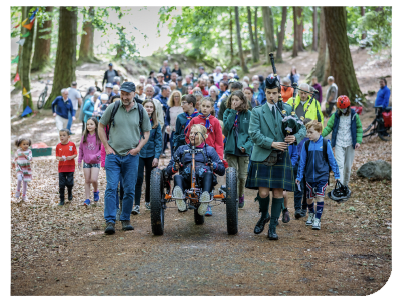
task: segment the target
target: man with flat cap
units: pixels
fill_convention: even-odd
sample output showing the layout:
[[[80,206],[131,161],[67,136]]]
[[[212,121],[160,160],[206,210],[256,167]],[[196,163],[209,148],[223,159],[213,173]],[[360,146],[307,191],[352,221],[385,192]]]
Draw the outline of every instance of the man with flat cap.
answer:
[[[283,190],[294,192],[294,181],[293,170],[287,146],[292,143],[297,143],[305,137],[306,133],[306,129],[303,125],[295,135],[284,137],[282,130],[282,119],[280,111],[289,116],[292,110],[291,106],[280,101],[279,97],[281,90],[279,81],[276,75],[267,77],[265,81],[265,94],[267,103],[253,108],[250,120],[248,132],[254,144],[251,158],[251,162],[245,187],[251,189],[258,190],[256,199],[259,203],[259,208],[261,216],[256,225],[254,231],[255,234],[260,234],[264,229],[265,224],[270,221],[268,233],[269,240],[277,240],[276,228],[283,204]],[[273,197],[270,216],[268,212],[269,204],[269,193],[271,189]],[[278,108],[274,105],[277,104]]]
[[[115,234],[115,226],[117,209],[116,196],[120,173],[121,173],[124,192],[120,218],[123,230],[132,230],[134,229],[130,222],[130,215],[133,207],[134,199],[134,194],[137,177],[139,160],[139,153],[141,149],[147,142],[149,137],[151,126],[146,110],[139,104],[135,100],[135,85],[131,82],[125,82],[121,87],[121,101],[114,102],[109,105],[100,119],[98,133],[106,152],[105,166],[107,183],[104,200],[104,216],[106,223],[105,234]],[[107,139],[105,128],[109,124],[109,139]],[[142,112],[142,122],[140,127],[140,112]],[[117,110],[114,108],[117,103]],[[114,114],[113,123],[111,121]]]

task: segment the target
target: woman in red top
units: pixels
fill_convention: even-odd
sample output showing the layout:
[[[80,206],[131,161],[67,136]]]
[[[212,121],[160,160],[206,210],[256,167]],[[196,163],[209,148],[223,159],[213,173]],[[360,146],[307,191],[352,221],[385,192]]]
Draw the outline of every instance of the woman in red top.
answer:
[[[196,124],[200,124],[206,127],[208,131],[208,137],[206,140],[207,144],[215,149],[217,153],[221,160],[223,160],[224,148],[223,144],[222,129],[218,119],[214,117],[211,113],[214,109],[214,103],[210,97],[206,97],[201,99],[200,104],[201,104],[200,108],[201,114],[191,120],[188,127],[186,140],[188,144],[190,142],[188,141],[192,125]]]

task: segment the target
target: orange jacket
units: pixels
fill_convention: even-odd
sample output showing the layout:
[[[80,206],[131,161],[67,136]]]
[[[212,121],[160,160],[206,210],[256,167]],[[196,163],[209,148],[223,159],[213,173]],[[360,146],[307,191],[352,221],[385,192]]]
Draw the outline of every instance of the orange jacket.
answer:
[[[281,95],[284,103],[285,101],[285,104],[288,100],[288,99],[293,97],[293,88],[289,87],[287,87],[281,86]]]

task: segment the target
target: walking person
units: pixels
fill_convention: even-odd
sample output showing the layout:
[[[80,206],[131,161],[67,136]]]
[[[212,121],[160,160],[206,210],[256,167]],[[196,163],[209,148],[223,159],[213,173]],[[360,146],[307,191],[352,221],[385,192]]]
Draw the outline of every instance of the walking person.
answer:
[[[379,82],[380,84],[380,89],[377,94],[374,107],[378,108],[377,109],[377,116],[381,118],[382,118],[382,112],[387,108],[389,104],[390,94],[391,94],[390,90],[387,86],[387,81],[385,78],[381,78]],[[380,131],[379,133],[384,136],[389,136],[384,125],[384,121],[380,119],[379,127]]]
[[[75,81],[73,81],[70,88],[68,90],[68,97],[71,101],[73,106],[74,113],[76,113],[78,109],[78,106],[82,106],[82,98],[81,94],[77,89],[77,82]],[[70,131],[70,135],[74,135],[71,130],[72,123],[73,121],[72,116],[69,112],[68,119],[67,129]]]
[[[174,152],[179,147],[186,144],[186,140],[185,140],[188,129],[189,124],[191,120],[195,117],[199,115],[198,111],[195,108],[196,103],[196,99],[194,95],[189,94],[182,97],[182,101],[181,104],[184,112],[178,115],[176,121],[176,126],[175,131],[173,136],[174,138]]]
[[[85,122],[84,117],[85,119],[85,114],[83,110],[84,106],[85,106],[86,102],[90,100],[94,102],[94,104],[96,103],[96,99],[99,97],[100,93],[101,92],[97,92],[95,87],[94,86],[90,86],[88,89],[86,94],[83,100],[83,105],[82,103],[81,108],[79,116],[79,121],[83,122],[82,123],[82,134],[84,133],[85,127]],[[97,95],[95,98],[95,94]]]
[[[155,90],[154,88],[151,84],[147,84],[144,89],[146,97],[144,98],[147,99],[152,99],[153,102],[156,108],[156,113],[158,122],[160,125],[162,131],[164,127],[164,114],[161,102],[158,100],[154,98],[153,99]]]
[[[248,109],[248,102],[244,94],[240,91],[234,91],[229,97],[227,103],[227,108],[225,111],[223,119],[224,127],[227,133],[225,149],[226,157],[229,167],[234,167],[237,171],[238,176],[237,185],[239,209],[244,207],[244,189],[247,176],[247,171],[251,149],[253,145],[250,135],[248,133],[251,113]]]
[[[317,76],[312,76],[311,79],[311,85],[314,89],[318,90],[318,97],[316,94],[315,98],[320,102],[321,105],[322,101],[322,87],[320,83],[318,83],[318,79]]]
[[[78,167],[79,171],[81,168],[81,163],[83,160],[83,169],[85,180],[85,195],[84,206],[89,206],[91,201],[90,200],[90,188],[92,183],[93,189],[93,199],[95,203],[99,201],[98,178],[100,168],[101,156],[101,142],[98,135],[98,120],[94,117],[90,117],[86,122],[86,128],[83,136],[82,136],[79,148]]]
[[[114,80],[114,77],[118,76],[118,72],[117,71],[113,69],[113,64],[111,63],[109,63],[108,68],[109,66],[108,70],[105,71],[104,76],[102,82],[102,87],[103,87],[105,83],[109,83],[113,84]]]
[[[15,198],[19,199],[21,192],[21,184],[22,186],[22,198],[23,202],[28,201],[27,192],[28,184],[32,179],[31,165],[32,157],[32,153],[29,148],[31,145],[31,140],[24,137],[20,137],[15,141],[15,145],[17,148],[14,159],[12,163],[12,167],[16,170],[17,178],[17,188],[15,194]]]
[[[179,91],[175,90],[176,91],[173,91],[168,101],[168,108],[166,114],[166,131],[169,136],[169,140],[171,151],[171,156],[173,156],[174,150],[174,140],[173,138],[176,127],[176,123],[177,117],[179,114],[183,113],[183,109],[181,105],[181,101],[182,97],[181,93]]]
[[[326,102],[324,102],[324,108],[326,105],[326,116],[329,117],[332,115],[332,111],[335,106],[336,106],[338,94],[338,88],[337,84],[335,84],[333,76],[329,76],[328,79],[329,88],[328,89],[326,95]]]
[[[53,115],[55,118],[56,126],[59,131],[67,128],[69,113],[72,117],[73,122],[75,119],[75,111],[73,108],[72,102],[71,101],[68,97],[68,91],[65,87],[61,91],[62,96],[58,96],[52,103],[52,111]]]
[[[147,113],[152,128],[150,132],[149,141],[144,145],[139,154],[139,164],[137,181],[135,187],[135,204],[131,213],[135,215],[140,213],[140,207],[141,193],[144,176],[144,167],[145,169],[145,208],[150,211],[150,184],[151,172],[159,163],[159,158],[162,151],[162,134],[160,126],[157,120],[155,106],[152,99],[147,99],[142,103]]]
[[[139,158],[138,154],[147,142],[150,135],[151,125],[149,120],[143,120],[140,124],[140,118],[147,118],[147,112],[134,100],[135,90],[135,85],[131,82],[124,82],[121,88],[121,103],[117,101],[109,105],[102,117],[99,123],[99,136],[105,148],[106,154],[105,165],[107,184],[105,194],[105,203],[104,216],[106,223],[105,234],[115,234],[116,211],[117,212],[116,194],[120,173],[122,174],[124,193],[120,218],[123,230],[132,230],[134,229],[130,222],[130,214],[132,210],[134,201],[134,190],[137,178]],[[107,140],[105,129],[106,125],[110,125],[109,134],[109,140]],[[116,103],[119,103],[113,119],[111,115]]]

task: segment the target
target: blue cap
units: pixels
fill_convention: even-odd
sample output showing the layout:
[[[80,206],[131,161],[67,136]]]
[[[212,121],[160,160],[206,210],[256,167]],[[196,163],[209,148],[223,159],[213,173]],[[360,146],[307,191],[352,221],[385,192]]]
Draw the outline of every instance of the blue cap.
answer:
[[[111,63],[109,63],[109,66],[113,66],[113,64]]]
[[[124,82],[121,87],[120,90],[123,91],[130,93],[130,92],[134,92],[136,88],[134,83],[132,82]]]

